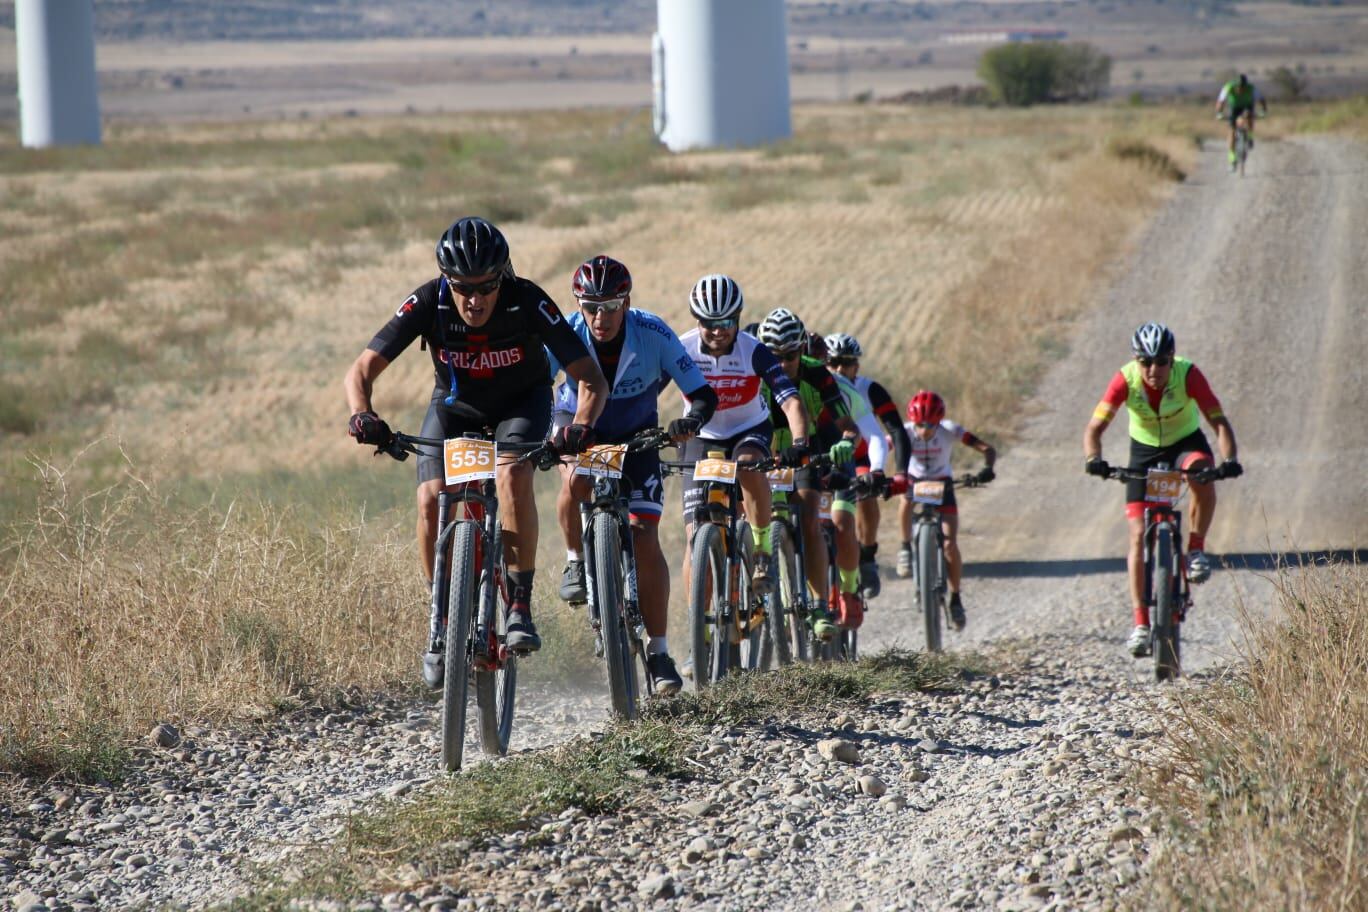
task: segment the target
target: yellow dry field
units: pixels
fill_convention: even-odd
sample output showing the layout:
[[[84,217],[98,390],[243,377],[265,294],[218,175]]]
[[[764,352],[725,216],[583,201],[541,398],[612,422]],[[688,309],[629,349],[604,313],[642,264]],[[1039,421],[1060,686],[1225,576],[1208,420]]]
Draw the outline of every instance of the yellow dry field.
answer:
[[[798,107],[793,140],[768,149],[669,156],[652,142],[645,112],[593,111],[115,129],[104,148],[34,152],[0,145],[0,523],[0,750],[0,765],[72,766],[61,746],[98,730],[120,735],[156,717],[222,713],[351,685],[374,687],[411,679],[424,622],[408,537],[413,468],[371,458],[346,437],[340,381],[346,367],[413,288],[433,276],[432,242],[455,216],[484,213],[506,229],[518,268],[566,305],[572,268],[600,250],[626,261],[635,276],[634,302],[687,329],[686,291],[701,273],[725,270],[743,284],[751,320],[780,305],[796,310],[812,329],[855,333],[867,351],[866,368],[902,399],[921,385],[941,389],[957,419],[1009,442],[1017,407],[1043,363],[1061,354],[1062,329],[1103,290],[1106,271],[1194,154],[1205,110],[1090,107],[1010,111],[884,106]],[[416,431],[433,377],[427,355],[413,348],[380,379],[376,406],[396,427]],[[558,572],[560,548],[547,504],[542,511],[542,578]],[[117,507],[81,495],[114,485]]]

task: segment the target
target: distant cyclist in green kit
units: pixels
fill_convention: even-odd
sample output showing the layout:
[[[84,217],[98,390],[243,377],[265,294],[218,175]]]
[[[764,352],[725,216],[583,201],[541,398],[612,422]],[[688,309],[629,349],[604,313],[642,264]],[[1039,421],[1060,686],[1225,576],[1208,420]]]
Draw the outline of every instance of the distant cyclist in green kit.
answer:
[[[1255,86],[1249,82],[1246,74],[1240,74],[1237,80],[1231,80],[1224,85],[1219,94],[1216,105],[1216,112],[1219,117],[1224,113],[1230,127],[1228,153],[1228,159],[1231,166],[1235,166],[1236,153],[1235,149],[1238,124],[1242,116],[1247,115],[1247,127],[1252,149],[1255,120],[1255,104],[1262,108],[1263,113],[1267,115],[1267,101]]]

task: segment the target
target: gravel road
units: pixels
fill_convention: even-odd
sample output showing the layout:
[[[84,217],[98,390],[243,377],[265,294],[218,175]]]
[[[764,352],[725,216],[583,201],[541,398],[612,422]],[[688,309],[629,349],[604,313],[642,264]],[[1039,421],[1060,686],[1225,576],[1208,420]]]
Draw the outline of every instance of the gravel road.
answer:
[[[372,909],[510,906],[579,909],[660,905],[679,908],[1110,908],[1128,890],[1141,888],[1158,823],[1127,778],[1157,734],[1152,710],[1164,693],[1119,645],[1128,630],[1121,489],[1083,476],[1080,440],[1090,409],[1127,352],[1130,329],[1148,318],[1169,322],[1183,352],[1206,370],[1236,428],[1247,475],[1224,485],[1209,548],[1230,563],[1199,591],[1185,634],[1188,686],[1200,686],[1204,671],[1235,656],[1240,606],[1259,616],[1270,611],[1272,587],[1263,554],[1361,546],[1368,484],[1360,454],[1368,443],[1362,291],[1368,283],[1368,155],[1349,141],[1318,138],[1259,144],[1243,181],[1223,173],[1223,151],[1208,146],[1199,169],[1148,228],[1106,299],[1071,331],[1071,354],[1053,367],[1029,408],[1024,441],[1005,454],[994,485],[962,496],[969,628],[948,640],[950,648],[1010,649],[1015,667],[958,695],[894,695],[841,717],[817,714],[769,727],[715,731],[697,756],[699,779],[645,795],[632,817],[591,819],[570,812],[531,831],[502,838],[472,857],[464,876],[468,897],[434,885],[375,898]],[[136,774],[118,790],[19,782],[0,808],[0,893],[25,912],[204,904],[242,889],[244,867],[330,831],[337,816],[378,796],[404,796],[434,775],[432,704],[395,698],[378,705],[308,712],[242,732],[190,728],[143,752]],[[586,731],[602,720],[602,696],[528,693],[520,700],[518,746],[533,747]],[[865,648],[922,645],[907,583],[889,578],[866,623]],[[1124,453],[1125,430],[1113,427],[1105,441],[1113,459]]]

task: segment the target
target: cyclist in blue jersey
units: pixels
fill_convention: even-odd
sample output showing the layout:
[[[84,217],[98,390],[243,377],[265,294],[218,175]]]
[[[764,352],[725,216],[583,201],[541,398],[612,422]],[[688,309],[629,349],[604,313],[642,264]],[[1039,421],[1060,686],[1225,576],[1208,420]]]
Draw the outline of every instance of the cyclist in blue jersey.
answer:
[[[642,430],[658,426],[657,402],[660,392],[672,379],[690,403],[687,414],[670,422],[669,433],[680,443],[697,434],[716,409],[717,396],[671,329],[658,316],[631,306],[632,279],[626,265],[603,254],[586,260],[573,276],[572,291],[580,307],[567,321],[603,371],[611,391],[603,411],[591,429],[594,440],[601,443],[623,443]],[[657,693],[676,694],[683,682],[668,652],[667,627],[670,582],[668,565],[659,544],[658,527],[664,498],[657,450],[628,453],[624,466],[637,569],[640,606],[647,630],[647,667]],[[592,493],[590,479],[566,471],[557,505],[558,518],[568,550],[559,595],[568,602],[584,602],[587,598],[579,505]],[[557,414],[568,417],[576,411],[576,383],[566,381],[557,390]],[[553,376],[560,366],[553,352],[549,357]]]

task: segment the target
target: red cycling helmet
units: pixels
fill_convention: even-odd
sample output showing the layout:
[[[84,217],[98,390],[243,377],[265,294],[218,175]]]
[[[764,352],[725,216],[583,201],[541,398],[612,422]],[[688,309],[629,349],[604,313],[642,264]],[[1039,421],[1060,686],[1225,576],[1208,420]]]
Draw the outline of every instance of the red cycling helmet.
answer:
[[[588,298],[598,300],[605,300],[624,297],[630,294],[632,287],[631,274],[623,263],[601,253],[585,261],[576,271],[572,281],[572,292],[577,299]]]
[[[917,424],[939,424],[944,418],[946,413],[945,404],[942,398],[934,392],[927,390],[920,390],[908,401],[906,413],[909,420]]]

